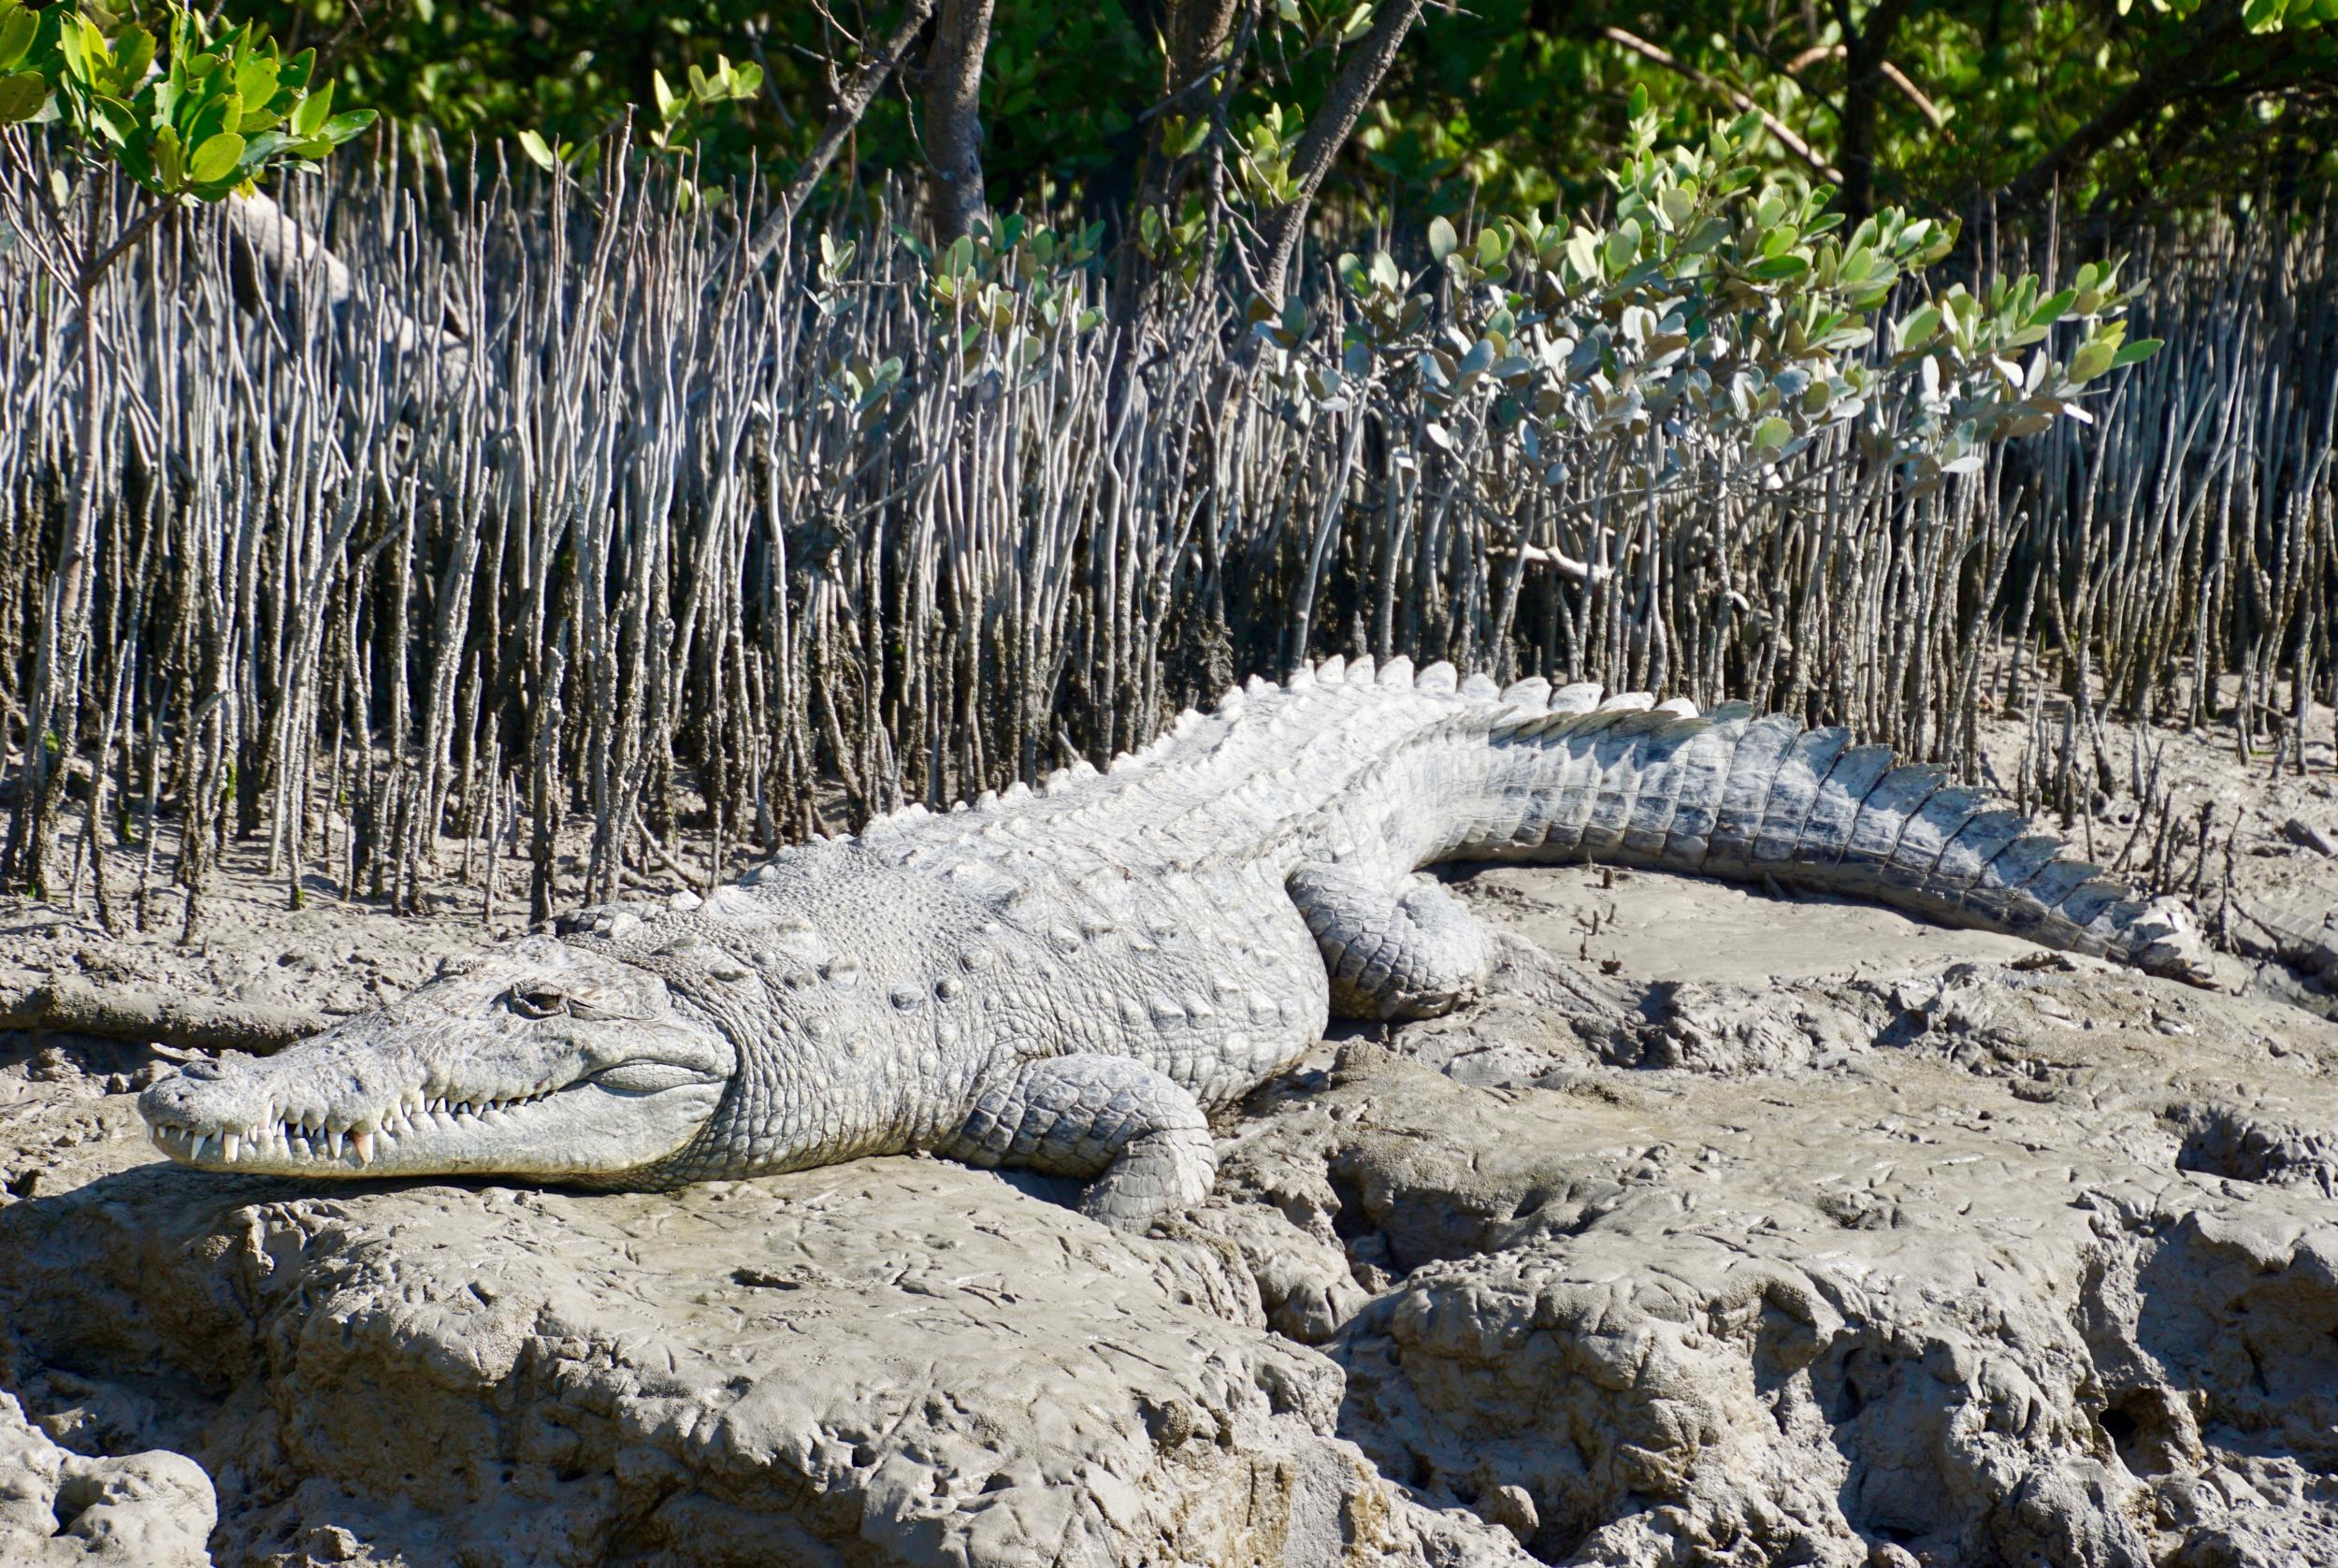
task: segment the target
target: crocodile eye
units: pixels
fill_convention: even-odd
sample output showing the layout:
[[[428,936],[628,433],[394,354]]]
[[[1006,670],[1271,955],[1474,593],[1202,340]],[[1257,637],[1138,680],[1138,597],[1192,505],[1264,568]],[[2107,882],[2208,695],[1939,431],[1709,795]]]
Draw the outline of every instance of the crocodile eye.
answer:
[[[509,994],[507,1000],[512,1011],[529,1018],[545,1018],[568,1011],[568,997],[556,987],[539,985],[515,986]]]

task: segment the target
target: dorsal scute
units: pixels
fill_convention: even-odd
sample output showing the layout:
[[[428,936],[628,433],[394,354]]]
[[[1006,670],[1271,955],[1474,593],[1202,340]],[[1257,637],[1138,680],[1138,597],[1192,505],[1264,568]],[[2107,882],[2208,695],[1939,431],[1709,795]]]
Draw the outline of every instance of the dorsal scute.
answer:
[[[1337,685],[1345,683],[1347,676],[1346,661],[1341,655],[1334,655],[1324,658],[1315,669],[1314,673],[1317,683],[1325,685]]]
[[[1652,709],[1655,702],[1654,695],[1645,692],[1627,692],[1611,695],[1598,704],[1595,712],[1642,712]]]
[[[1476,672],[1460,681],[1459,691],[1465,698],[1486,700],[1498,699],[1501,688],[1491,677],[1481,672]]]
[[[1677,697],[1655,705],[1654,712],[1688,718],[1696,717],[1699,711],[1696,703],[1686,697]]]
[[[1400,688],[1412,686],[1414,678],[1414,668],[1409,656],[1399,655],[1390,658],[1380,666],[1377,679],[1381,687]]]
[[[1347,683],[1353,686],[1366,686],[1374,684],[1378,679],[1375,662],[1371,655],[1366,655],[1356,657],[1349,662],[1347,672]]]
[[[1516,706],[1536,709],[1548,709],[1552,688],[1548,679],[1537,676],[1520,680],[1502,689],[1499,695],[1502,700]]]
[[[1595,711],[1605,690],[1597,682],[1571,683],[1553,691],[1548,706],[1552,712],[1581,713]]]
[[[1458,671],[1450,661],[1437,661],[1419,670],[1413,683],[1417,690],[1433,693],[1451,693],[1457,689],[1459,683]]]

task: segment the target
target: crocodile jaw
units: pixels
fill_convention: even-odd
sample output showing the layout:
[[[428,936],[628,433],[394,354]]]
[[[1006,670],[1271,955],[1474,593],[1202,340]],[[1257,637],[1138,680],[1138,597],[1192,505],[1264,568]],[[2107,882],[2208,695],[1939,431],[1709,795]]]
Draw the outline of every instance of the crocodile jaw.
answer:
[[[138,1104],[153,1143],[176,1161],[208,1170],[324,1177],[485,1174],[604,1183],[664,1160],[688,1144],[712,1117],[737,1066],[736,1047],[718,1029],[683,1010],[657,975],[546,939],[530,938],[483,958],[451,965],[410,996],[270,1057],[196,1062],[145,1090]]]

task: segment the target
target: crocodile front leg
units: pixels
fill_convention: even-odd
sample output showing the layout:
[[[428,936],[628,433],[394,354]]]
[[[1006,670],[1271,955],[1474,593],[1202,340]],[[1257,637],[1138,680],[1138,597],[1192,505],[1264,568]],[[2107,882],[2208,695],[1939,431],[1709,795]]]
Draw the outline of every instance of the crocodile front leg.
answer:
[[[1142,1230],[1162,1212],[1188,1207],[1208,1196],[1217,1162],[1205,1116],[1192,1094],[1145,1064],[1126,1057],[1075,1054],[1027,1061],[1015,1073],[983,1088],[966,1122],[935,1152],[986,1169],[1004,1164],[1089,1180],[1080,1211],[1118,1230]]]
[[[1381,1019],[1431,1017],[1447,1013],[1477,997],[1489,969],[1488,944],[1475,920],[1440,884],[1404,878],[1392,885],[1349,866],[1320,862],[1303,866],[1289,878],[1288,889],[1318,943],[1330,977],[1333,1012],[1346,1016]]]

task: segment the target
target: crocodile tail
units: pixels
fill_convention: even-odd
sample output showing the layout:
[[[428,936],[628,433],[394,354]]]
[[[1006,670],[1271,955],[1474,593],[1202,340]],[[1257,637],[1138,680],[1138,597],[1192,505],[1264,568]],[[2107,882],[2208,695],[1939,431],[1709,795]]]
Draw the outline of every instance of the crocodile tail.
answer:
[[[2085,860],[2064,841],[1987,792],[1958,784],[1936,765],[1898,763],[1888,746],[1856,744],[1843,728],[1808,728],[1787,714],[1758,715],[1739,702],[1699,713],[1684,701],[1657,704],[1644,693],[1603,698],[1595,685],[1551,688],[1535,680],[1501,691],[1504,712],[1492,730],[1497,750],[1522,750],[1521,823],[1469,851],[1503,859],[1611,863],[1818,888],[1885,902],[1935,920],[2015,934],[2052,947],[2114,957],[2152,972],[2207,985],[2208,946],[2189,911],[2175,899],[2148,897]]]

